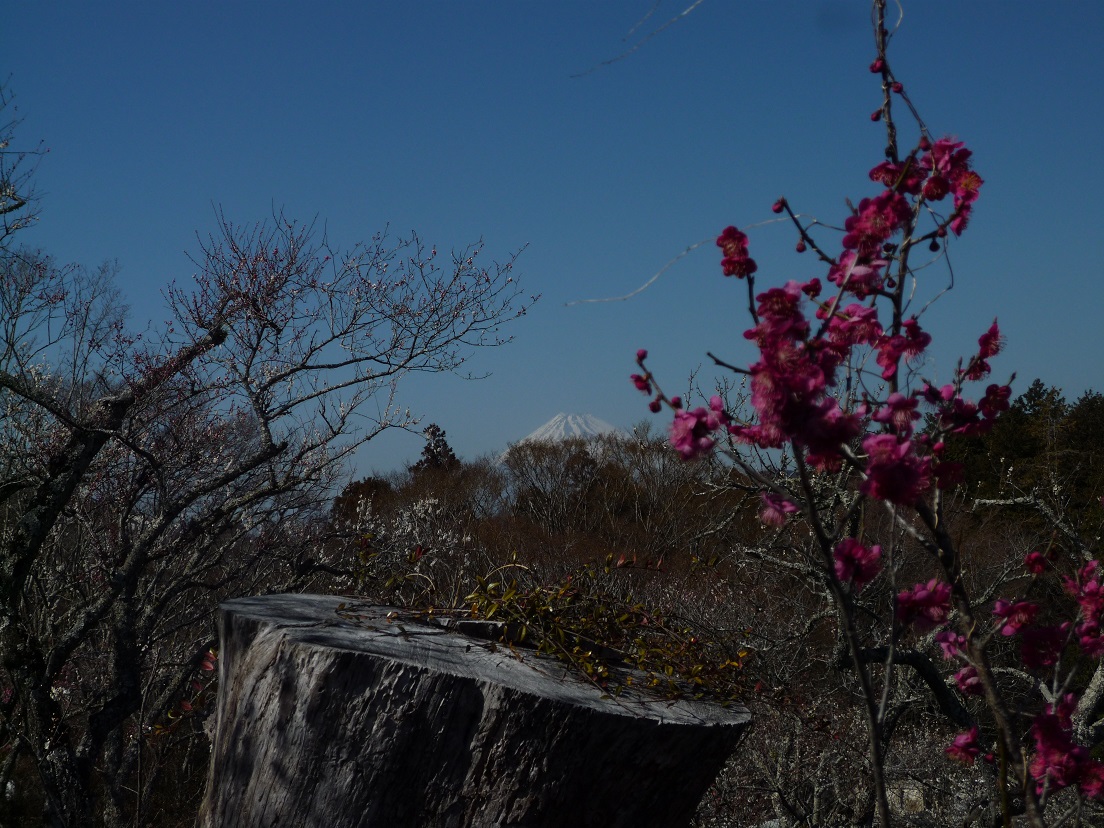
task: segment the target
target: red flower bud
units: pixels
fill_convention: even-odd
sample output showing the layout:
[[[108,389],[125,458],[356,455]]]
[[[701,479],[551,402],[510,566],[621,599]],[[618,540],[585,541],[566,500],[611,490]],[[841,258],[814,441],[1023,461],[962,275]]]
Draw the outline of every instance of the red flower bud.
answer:
[[[771,209],[773,213],[778,214],[782,212],[784,208],[785,200],[781,198],[773,204]]]
[[[803,239],[798,241],[795,248],[796,252],[801,253],[806,252],[807,248],[805,241]]]
[[[899,94],[903,91],[903,84],[899,82],[894,82],[891,86],[892,92]]]
[[[883,58],[880,57],[871,63],[870,68],[871,73],[878,73],[882,71],[885,67],[885,62]]]
[[[871,121],[874,122],[880,121],[882,116],[882,110],[878,109],[871,113],[870,118]]]

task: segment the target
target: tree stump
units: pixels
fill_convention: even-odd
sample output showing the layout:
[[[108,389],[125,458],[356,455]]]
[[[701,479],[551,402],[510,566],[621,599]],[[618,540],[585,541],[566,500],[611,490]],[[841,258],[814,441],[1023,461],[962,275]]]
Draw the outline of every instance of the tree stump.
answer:
[[[527,650],[521,661],[506,647],[384,607],[367,607],[336,596],[275,595],[225,602],[220,608],[220,679],[209,778],[200,824],[209,828],[247,826],[464,828],[564,826],[685,826],[751,718],[745,708],[696,702],[609,698],[554,660]]]

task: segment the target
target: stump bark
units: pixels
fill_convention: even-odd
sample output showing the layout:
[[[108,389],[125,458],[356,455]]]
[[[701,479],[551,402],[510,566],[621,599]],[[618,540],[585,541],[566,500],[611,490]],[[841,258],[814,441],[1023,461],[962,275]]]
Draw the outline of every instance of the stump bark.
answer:
[[[530,651],[520,660],[505,647],[380,607],[354,606],[350,598],[310,595],[278,595],[228,601],[220,607],[220,681],[208,785],[199,823],[207,828],[249,826],[464,828],[570,826],[685,826],[751,718],[743,707],[619,697],[613,700],[554,661]]]

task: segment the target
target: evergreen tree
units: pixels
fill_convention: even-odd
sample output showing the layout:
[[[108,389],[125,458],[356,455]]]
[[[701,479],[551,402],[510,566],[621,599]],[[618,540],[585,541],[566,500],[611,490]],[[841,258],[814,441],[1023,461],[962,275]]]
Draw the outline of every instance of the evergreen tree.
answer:
[[[426,444],[423,448],[421,458],[410,469],[411,473],[416,476],[422,473],[431,471],[448,472],[454,471],[460,466],[460,462],[447,442],[445,431],[435,424],[431,423],[425,428],[424,433]]]

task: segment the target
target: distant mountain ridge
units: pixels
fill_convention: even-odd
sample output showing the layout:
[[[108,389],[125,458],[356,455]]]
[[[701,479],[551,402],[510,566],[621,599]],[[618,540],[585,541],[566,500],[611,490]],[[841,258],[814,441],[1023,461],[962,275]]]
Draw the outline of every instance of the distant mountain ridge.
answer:
[[[588,414],[567,414],[561,413],[517,442],[557,442],[572,438],[581,438],[586,439],[616,432],[619,430],[603,420]]]

